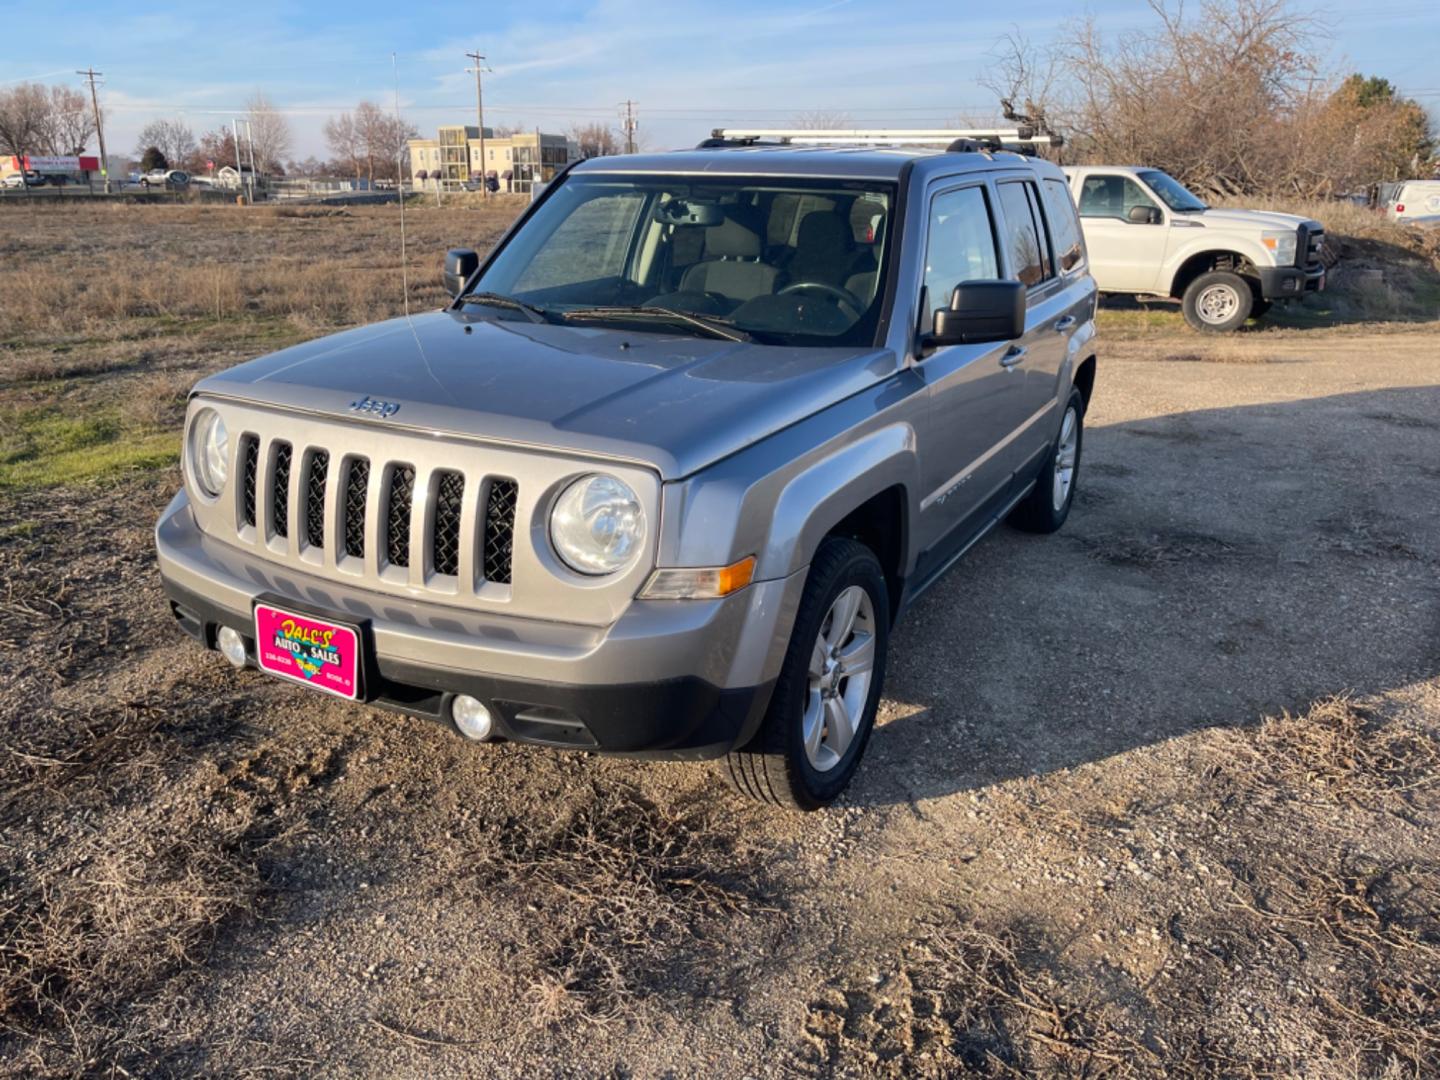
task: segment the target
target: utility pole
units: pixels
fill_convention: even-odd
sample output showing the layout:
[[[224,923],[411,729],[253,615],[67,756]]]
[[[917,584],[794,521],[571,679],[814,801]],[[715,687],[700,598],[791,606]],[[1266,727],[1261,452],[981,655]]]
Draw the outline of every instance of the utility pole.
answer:
[[[244,171],[241,155],[241,145],[238,133],[238,120],[232,117],[232,136],[234,142],[236,157],[237,180],[242,192],[246,190]],[[249,201],[253,204],[253,193]]]
[[[476,51],[465,55],[474,62],[473,68],[466,69],[475,73],[477,100],[477,120],[479,132],[481,168],[481,185],[482,199],[488,198],[488,169],[485,150],[485,132],[483,116],[483,99],[482,74],[485,55],[478,53],[478,45]],[[468,141],[465,153],[468,159]]]
[[[254,145],[252,123],[249,119],[246,120],[247,134],[247,140],[249,144],[248,150],[251,168],[250,181],[250,192],[251,202],[254,202],[255,187],[258,177],[256,170],[256,163],[254,153]]]
[[[623,119],[623,125],[625,134],[626,154],[635,154],[635,133],[637,126],[634,110],[637,102],[628,99],[621,103],[625,111]]]
[[[110,193],[110,179],[108,169],[108,160],[106,152],[96,87],[96,78],[104,74],[97,72],[92,67],[76,73],[87,76],[92,98],[92,106],[97,130],[105,192]]]

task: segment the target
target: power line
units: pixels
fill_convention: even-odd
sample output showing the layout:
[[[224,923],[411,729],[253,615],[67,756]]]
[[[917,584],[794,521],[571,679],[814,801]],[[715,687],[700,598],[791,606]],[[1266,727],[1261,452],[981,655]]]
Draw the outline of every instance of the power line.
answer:
[[[628,99],[620,104],[625,110],[622,121],[626,142],[626,153],[632,155],[635,151],[635,134],[637,123],[634,110],[637,102]]]
[[[474,62],[474,67],[466,70],[474,71],[476,82],[476,100],[481,168],[481,190],[482,200],[488,198],[489,194],[485,146],[485,133],[483,113],[482,73],[486,57],[478,52],[478,46],[476,52],[464,54]],[[467,141],[466,146],[466,158],[469,153]]]
[[[108,166],[108,159],[104,140],[101,114],[99,109],[96,85],[96,78],[104,74],[96,71],[91,67],[76,73],[87,77],[89,84],[100,152],[102,176],[104,177],[104,186],[106,194],[110,193],[110,180]]]

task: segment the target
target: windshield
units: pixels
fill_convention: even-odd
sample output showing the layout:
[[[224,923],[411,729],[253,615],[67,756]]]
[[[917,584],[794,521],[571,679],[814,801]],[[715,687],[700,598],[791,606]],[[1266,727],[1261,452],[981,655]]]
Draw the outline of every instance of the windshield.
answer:
[[[1138,175],[1173,212],[1198,212],[1208,209],[1207,205],[1177,181],[1165,173],[1158,170],[1139,171]]]
[[[894,190],[891,184],[846,181],[582,174],[567,177],[511,239],[472,288],[474,306],[487,307],[496,319],[531,319],[538,313],[548,321],[621,325],[637,332],[684,333],[790,345],[868,345],[874,342],[883,294]]]

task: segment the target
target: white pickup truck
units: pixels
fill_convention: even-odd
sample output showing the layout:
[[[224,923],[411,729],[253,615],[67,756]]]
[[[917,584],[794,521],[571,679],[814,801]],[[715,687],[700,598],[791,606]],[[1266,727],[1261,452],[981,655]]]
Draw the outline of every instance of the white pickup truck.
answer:
[[[1180,300],[1186,321],[1197,330],[1215,332],[1234,331],[1250,317],[1263,315],[1275,300],[1293,299],[1325,287],[1324,230],[1319,222],[1290,214],[1210,207],[1162,170],[1142,167],[1085,166],[1065,169],[1082,223],[1091,272],[1102,292],[1131,294]]]

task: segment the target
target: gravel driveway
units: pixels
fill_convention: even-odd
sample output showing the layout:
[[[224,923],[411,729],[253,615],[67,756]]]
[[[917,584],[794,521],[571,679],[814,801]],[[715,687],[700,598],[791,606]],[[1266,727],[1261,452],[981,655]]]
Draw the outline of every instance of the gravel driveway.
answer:
[[[314,1072],[380,1076],[1199,1075],[1422,1076],[1440,1071],[1440,797],[1440,347],[1430,331],[1253,333],[1215,343],[1182,333],[1111,342],[1103,348],[1074,514],[1057,537],[993,533],[919,603],[897,633],[882,720],[848,801],[827,813],[787,817],[742,804],[704,767],[640,764],[503,746],[476,749],[425,723],[319,699],[248,673],[237,678],[168,625],[147,536],[174,476],[13,497],[0,539],[0,718],[11,738],[1,800],[0,1068],[14,1075]]]

